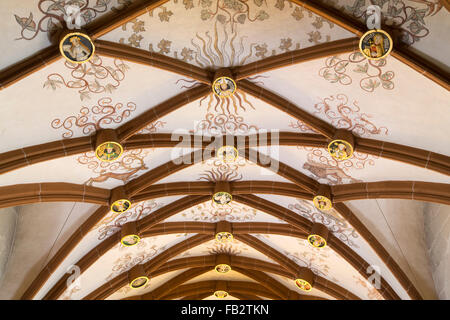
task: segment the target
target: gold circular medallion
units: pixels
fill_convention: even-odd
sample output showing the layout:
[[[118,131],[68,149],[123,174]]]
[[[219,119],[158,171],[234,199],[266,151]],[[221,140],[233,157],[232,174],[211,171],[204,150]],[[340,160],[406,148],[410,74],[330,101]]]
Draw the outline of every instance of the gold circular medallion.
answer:
[[[220,192],[215,193],[212,198],[214,202],[215,203],[219,205],[226,205],[232,202],[232,195],[228,193],[223,191],[218,191]]]
[[[138,235],[130,234],[132,235],[127,235],[123,237],[122,237],[121,241],[122,245],[129,247],[136,245],[140,242],[140,238]]]
[[[231,233],[227,232],[218,232],[215,237],[218,242],[222,243],[229,242],[233,241],[233,235]]]
[[[325,239],[319,235],[314,234],[308,236],[308,242],[314,247],[318,248],[322,248],[326,246],[327,244]]]
[[[226,98],[232,96],[236,90],[236,84],[234,80],[228,77],[223,76],[225,77],[219,77],[213,82],[212,87],[214,94],[220,98]]]
[[[237,159],[238,155],[238,151],[235,147],[231,146],[223,146],[218,149],[217,154],[220,160],[221,159],[223,162],[228,163],[233,162]]]
[[[134,289],[136,289],[144,286],[149,280],[149,278],[145,276],[142,276],[135,279],[130,283],[130,287]]]
[[[87,62],[94,56],[95,50],[95,46],[93,42],[89,36],[85,34],[77,32],[73,32],[66,35],[60,42],[59,48],[62,55],[66,60],[72,63],[81,64]]]
[[[334,159],[339,160],[345,160],[353,156],[353,148],[351,144],[344,140],[338,139],[330,142],[328,146],[328,151],[329,153]]]
[[[227,272],[231,271],[231,267],[227,264],[219,264],[215,266],[215,270],[216,272],[224,274],[225,273],[229,273]]]
[[[301,279],[296,279],[295,282],[296,286],[300,289],[304,291],[308,292],[312,290],[312,286],[311,285],[308,281]]]
[[[126,211],[131,207],[131,203],[129,200],[125,199],[121,199],[116,201],[111,205],[111,211],[113,211],[115,213],[122,213]]]
[[[227,297],[228,295],[229,294],[225,291],[221,290],[218,290],[214,292],[214,294],[217,298],[222,299]]]
[[[123,148],[119,143],[113,142],[105,142],[98,146],[95,151],[96,157],[100,160],[104,162],[110,162],[116,160],[120,157],[123,152]]]
[[[316,208],[317,208],[320,210],[329,210],[333,207],[332,206],[331,200],[324,196],[322,196],[318,195],[313,198],[313,202]]]
[[[390,35],[386,31],[380,30],[370,30],[363,35],[360,40],[359,45],[360,52],[368,59],[373,60],[377,60],[382,59],[388,56],[392,50],[393,46],[393,41]]]

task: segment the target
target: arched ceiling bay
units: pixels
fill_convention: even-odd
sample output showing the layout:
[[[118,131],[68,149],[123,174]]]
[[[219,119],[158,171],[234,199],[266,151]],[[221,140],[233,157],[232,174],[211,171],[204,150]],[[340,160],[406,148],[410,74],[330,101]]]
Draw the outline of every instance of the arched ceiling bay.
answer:
[[[211,299],[214,287],[226,285],[232,299],[434,299],[438,294],[430,278],[435,275],[422,240],[425,209],[433,202],[447,208],[450,203],[450,154],[445,134],[450,118],[443,110],[449,101],[448,48],[440,49],[449,23],[445,0],[436,2],[403,0],[381,4],[387,28],[395,34],[395,48],[389,57],[374,63],[358,55],[358,37],[365,31],[363,9],[370,1],[341,0],[323,1],[228,0],[200,1],[82,1],[82,23],[97,45],[96,57],[86,64],[76,66],[64,61],[50,40],[50,34],[62,21],[63,8],[57,0],[2,2],[1,26],[6,36],[5,57],[0,64],[0,109],[4,115],[0,120],[0,208],[14,207],[19,217],[13,248],[2,281],[3,298],[44,299]],[[247,140],[235,163],[224,163],[212,153],[199,160],[194,157],[207,149],[208,141],[195,145],[195,138],[214,134],[251,137],[260,130],[278,130],[279,140],[269,147],[255,147],[254,140],[264,144],[261,134]],[[103,129],[113,129],[126,149],[120,161],[101,163],[94,155],[96,133]],[[347,161],[334,161],[325,149],[338,128],[351,131],[355,138],[355,156]],[[232,99],[218,100],[209,89],[215,69],[229,67],[237,81],[238,90]],[[133,201],[132,209],[116,216],[108,207],[112,189],[123,186]],[[326,225],[332,234],[326,249],[312,248],[305,239],[315,221]],[[120,244],[120,231],[124,223],[135,220],[144,237],[137,246],[127,247]],[[224,209],[210,201],[217,181],[230,181],[233,203]],[[316,209],[311,200],[320,187],[330,185],[335,207],[327,212]],[[309,294],[298,290],[294,281],[299,267],[306,267],[315,274],[315,286]],[[128,287],[128,271],[141,264],[150,277],[150,283],[135,291]],[[213,239],[219,221],[229,221],[236,239],[222,246]],[[218,254],[230,258],[232,271],[222,276],[213,270]],[[80,267],[82,286],[65,287],[73,265]],[[381,268],[380,288],[370,281],[369,266]],[[195,160],[191,164],[173,162],[184,155]],[[272,167],[261,161],[263,154],[270,154]],[[411,232],[419,235],[416,241],[407,241]],[[18,262],[28,256],[28,268]],[[255,151],[260,156],[256,162],[250,157]],[[191,142],[178,146],[180,137]]]

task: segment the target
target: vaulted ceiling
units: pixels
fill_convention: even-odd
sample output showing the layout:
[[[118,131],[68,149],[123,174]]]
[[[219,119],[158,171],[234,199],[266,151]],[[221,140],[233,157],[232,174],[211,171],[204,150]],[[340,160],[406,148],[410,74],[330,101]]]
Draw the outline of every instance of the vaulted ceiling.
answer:
[[[0,231],[0,299],[216,299],[215,290],[227,290],[229,299],[424,299],[449,298],[450,274],[442,261],[450,262],[450,221],[450,177],[449,42],[445,41],[450,25],[448,1],[426,0],[371,1],[367,0],[173,0],[169,1],[117,0],[26,0],[1,2],[0,25],[3,36],[0,66]],[[55,37],[63,25],[64,5],[81,6],[83,30],[95,41],[95,55],[89,62],[74,65],[62,58]],[[367,60],[358,53],[359,37],[366,31],[364,10],[371,3],[382,7],[383,27],[393,35],[395,46],[389,57],[381,60]],[[209,135],[248,136],[235,161],[225,162],[207,151],[209,141],[195,142]],[[114,162],[102,162],[95,156],[96,138],[106,129],[110,129],[124,147],[123,155]],[[351,158],[338,162],[327,152],[327,145],[341,129],[353,135],[355,152]],[[229,69],[238,87],[232,98],[218,99],[210,89],[216,69]],[[326,248],[312,247],[307,239],[317,222],[327,227],[329,234]],[[131,199],[131,209],[117,215],[109,206],[116,190],[121,190]],[[222,181],[231,189],[232,203],[223,207],[210,199]],[[125,246],[120,242],[124,225],[134,225],[142,240],[135,246]],[[318,210],[311,200],[323,189],[329,190],[334,205],[330,211]],[[313,289],[306,293],[295,285],[301,269],[313,271]],[[150,279],[139,289],[130,289],[130,277],[138,269]],[[233,241],[220,244],[214,236],[224,227],[233,234]],[[221,275],[213,269],[223,259],[232,269]],[[268,142],[260,132],[271,131]],[[381,279],[374,282],[374,269]],[[181,146],[179,137],[190,143]]]

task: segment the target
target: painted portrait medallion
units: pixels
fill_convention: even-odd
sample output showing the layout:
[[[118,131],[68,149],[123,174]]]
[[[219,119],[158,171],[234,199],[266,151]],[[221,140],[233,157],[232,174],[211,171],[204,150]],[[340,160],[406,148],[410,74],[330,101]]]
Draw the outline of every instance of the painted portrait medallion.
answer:
[[[140,242],[140,237],[137,235],[126,235],[121,239],[121,243],[125,246],[130,247],[136,245]]]
[[[312,290],[312,286],[311,285],[308,281],[301,279],[296,279],[295,282],[296,286],[300,289],[304,291],[308,292]]]
[[[388,56],[391,51],[393,47],[393,41],[389,34],[382,30],[370,30],[363,35],[360,40],[359,47],[362,54],[368,59],[373,60],[377,60],[382,59]]]
[[[227,297],[228,295],[229,294],[225,291],[221,290],[218,290],[214,292],[215,297],[222,299]]]
[[[135,279],[130,283],[130,287],[134,289],[136,289],[142,287],[148,282],[149,278],[145,276],[142,276]]]
[[[316,208],[317,208],[320,210],[325,210],[323,211],[329,210],[333,207],[332,206],[331,200],[324,196],[322,196],[318,195],[313,198],[313,202]]]
[[[105,142],[98,146],[96,150],[96,157],[100,160],[104,162],[110,162],[116,160],[120,157],[123,152],[123,148],[119,143],[113,142]]]
[[[345,160],[353,156],[353,148],[351,144],[344,140],[337,139],[330,142],[328,146],[328,151],[333,158],[337,160]]]
[[[129,200],[125,199],[121,199],[116,201],[111,205],[111,211],[113,211],[115,213],[122,213],[126,211],[131,207],[131,203]]]
[[[228,163],[234,162],[237,159],[238,155],[238,151],[235,147],[231,146],[223,146],[218,149],[217,154],[218,156],[223,162]]]
[[[230,242],[233,240],[233,235],[231,233],[227,232],[220,232],[216,234],[216,240],[221,243]]]
[[[226,98],[232,96],[236,90],[236,84],[233,79],[232,79],[228,77],[218,77],[214,82],[212,86],[212,87],[214,94],[220,98]]]
[[[95,52],[95,47],[92,40],[86,34],[76,32],[67,34],[60,42],[60,51],[63,57],[67,60],[72,63],[79,64],[84,63],[90,60],[93,56]]]
[[[229,204],[232,200],[232,197],[230,193],[224,192],[221,191],[214,194],[212,199],[213,199],[214,202],[219,205],[225,205]]]
[[[318,248],[322,248],[326,246],[327,244],[325,239],[319,235],[309,235],[308,238],[308,242],[314,247]]]
[[[231,271],[231,267],[229,265],[225,264],[218,264],[217,266],[216,264],[215,270],[216,272],[221,273],[229,273],[227,272]]]

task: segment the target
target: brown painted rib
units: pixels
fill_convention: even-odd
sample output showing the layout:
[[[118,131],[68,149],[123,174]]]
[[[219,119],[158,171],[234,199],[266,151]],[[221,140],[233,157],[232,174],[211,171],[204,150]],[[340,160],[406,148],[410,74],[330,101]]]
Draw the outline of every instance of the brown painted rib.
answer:
[[[0,175],[30,165],[63,157],[77,154],[94,150],[92,141],[92,137],[75,138],[64,139],[10,151],[0,154]],[[172,134],[168,133],[155,133],[153,134],[136,134],[124,141],[123,144],[125,150],[131,150],[143,148],[168,148],[175,147],[181,141],[172,139]],[[326,139],[321,135],[289,132],[279,132],[279,145],[289,146],[326,147],[327,143]],[[245,136],[245,148],[260,146],[265,146],[271,144],[271,137],[263,138],[258,134]],[[196,140],[196,136],[193,135],[183,136],[184,141],[191,141],[192,147],[200,147],[193,144]],[[147,125],[147,122],[154,118],[147,118],[147,120],[135,120],[140,123],[130,124],[129,127]],[[210,142],[206,142],[200,146],[204,148],[208,146]],[[242,139],[238,136],[234,136],[233,139]],[[222,139],[226,142],[226,136]],[[123,128],[126,129],[125,123]],[[145,118],[145,114],[141,117]]]
[[[93,150],[91,137],[83,137],[81,138],[65,139],[52,142],[14,150],[0,154],[0,174],[6,173],[29,165],[38,163]],[[425,150],[367,138],[356,138],[356,151],[402,162],[438,172],[446,175],[450,175],[450,157]],[[134,135],[124,142],[124,146],[125,150],[130,150],[142,148],[166,148],[173,147],[179,144],[179,140],[173,142],[171,134],[159,133],[147,134]],[[326,148],[328,142],[323,136],[316,134],[307,134],[288,132],[279,132],[279,145],[288,146],[300,146]],[[248,135],[245,140],[245,148],[254,147],[256,143],[261,146],[267,145],[271,139],[261,139],[256,135]],[[191,135],[184,140],[190,139],[193,145],[196,137]],[[201,145],[203,149],[210,143],[208,142]]]
[[[262,167],[266,168],[283,177],[291,181],[307,192],[312,194],[316,193],[320,185],[317,181],[311,178],[289,166],[275,159],[273,159],[259,152],[247,150],[245,150],[243,156],[243,157],[252,162]]]
[[[232,296],[242,301],[252,301],[263,300],[263,299],[259,297],[254,295],[244,294],[234,292]],[[182,300],[191,300],[196,299],[195,296],[189,296],[181,299]],[[209,295],[204,294],[202,295],[196,295],[199,297],[203,297],[201,296],[206,295],[203,299],[209,296]]]
[[[442,0],[440,1],[447,10],[448,11],[450,12],[450,0]]]
[[[174,97],[146,111],[138,117],[127,122],[116,129],[119,140],[125,140],[141,130],[154,121],[180,108],[185,105],[210,93],[212,89],[208,86],[204,85],[200,85],[196,87],[181,93]]]
[[[146,300],[150,298],[150,296],[152,300],[158,300],[165,296],[184,283],[201,275],[212,270],[212,266],[206,266],[202,267],[190,269],[180,274],[169,280],[163,284],[146,295],[146,294],[142,295],[142,300]]]
[[[10,151],[0,154],[0,174],[4,174],[4,173],[30,165],[63,157],[69,156],[85,152],[92,151],[93,149],[91,141],[91,137],[80,137],[82,138],[65,139],[47,143],[32,146]]]
[[[400,199],[415,200],[446,204],[450,204],[450,184],[415,181],[381,181],[379,182],[347,184],[331,186],[333,202],[338,203],[352,200],[371,199],[381,198],[386,199]],[[110,190],[90,186],[65,183],[35,183],[6,186],[0,187],[0,208],[39,202],[59,202],[63,201],[74,202],[84,202],[105,205],[109,204]],[[214,182],[179,182],[151,185],[130,198],[134,202],[138,202],[167,196],[184,195],[212,195],[214,188]],[[238,181],[230,183],[234,196],[254,194],[272,194],[311,200],[314,193],[306,191],[297,185],[290,183],[267,181]],[[159,173],[163,170],[159,167],[145,175],[147,178],[151,177],[151,182],[141,179],[139,185],[151,184],[154,180],[161,179]],[[297,178],[298,172],[289,167],[292,173],[282,175],[299,184],[304,185],[301,181],[302,177]],[[165,173],[169,174],[181,168],[178,166],[174,166],[172,170]]]
[[[375,199],[379,198],[390,199],[401,199],[425,201],[446,204],[450,204],[450,184],[424,182],[416,181],[383,181],[381,182],[359,183],[331,186],[333,202],[340,202],[363,199]]]
[[[312,226],[312,222],[307,219],[302,217],[297,214],[286,208],[254,195],[237,195],[232,198],[238,202],[266,213],[287,222],[294,227],[305,234],[309,232]]]
[[[181,300],[202,300],[210,296],[211,294],[208,292],[204,292],[206,293],[197,294],[186,296],[180,299]],[[235,295],[233,296],[238,299],[243,300],[241,299]],[[244,297],[244,295],[241,295],[241,297]],[[253,300],[257,300],[259,299],[255,299]]]
[[[214,293],[217,281],[202,281],[180,286],[181,287],[176,288],[167,295],[161,298],[161,300],[172,300],[180,297],[199,294],[209,292],[212,294]],[[229,294],[233,296],[233,293],[250,294],[256,295],[268,298],[274,300],[280,300],[280,297],[267,290],[267,289],[260,285],[252,282],[240,281],[226,281],[227,286]]]
[[[194,79],[205,84],[210,85],[213,74],[212,74],[206,70],[179,60],[154,52],[133,47],[128,45],[108,41],[98,40],[95,42],[97,54],[117,58],[149,66],[176,73],[180,75]]]
[[[1,90],[2,90],[25,78],[33,73],[38,71],[50,64],[60,59],[60,54],[59,50],[56,46],[52,46],[39,51],[35,54],[15,64],[0,71],[0,86]]]
[[[110,190],[90,186],[67,183],[57,183],[37,183],[13,185],[0,187],[0,208],[15,206],[39,202],[81,202],[105,205],[109,204]]]
[[[372,139],[355,137],[355,151],[373,155],[385,158],[399,161],[420,167],[438,172],[446,175],[450,175],[450,157],[448,156],[421,149],[411,147],[393,143]]]
[[[88,33],[94,40],[117,28],[121,26],[125,23],[138,17],[169,1],[167,0],[139,0],[130,4],[126,9],[117,11],[103,16],[89,24],[86,28]]]
[[[359,38],[348,38],[340,40],[325,43],[297,50],[290,51],[285,53],[269,57],[265,59],[256,61],[236,68],[232,70],[235,80],[239,81],[257,74],[292,65],[305,62],[316,59],[323,58],[348,52],[357,51],[359,44]]]
[[[391,53],[391,55],[431,80],[448,90],[450,89],[450,74],[445,70],[438,67],[430,61],[427,61],[415,53],[410,49],[398,44],[399,43],[394,42],[394,48]],[[303,7],[353,33],[359,37],[363,35],[363,33],[367,31],[367,27],[361,22],[343,12],[330,7],[313,0],[289,0]],[[390,31],[388,26],[382,27]]]
[[[178,182],[158,184],[152,185],[141,191],[137,195],[132,197],[132,202],[138,202],[161,197],[179,195],[212,195],[214,191],[215,182],[202,182],[196,181],[194,182]],[[237,181],[230,184],[233,195],[248,194],[256,193],[261,194],[271,194],[289,196],[307,200],[312,200],[313,194],[305,191],[305,190],[294,184],[290,183],[267,181]]]
[[[322,120],[301,109],[292,103],[278,95],[263,88],[247,80],[242,80],[237,83],[240,90],[244,91],[282,111],[305,123],[306,125],[330,139],[333,137],[336,130],[333,126]]]
[[[271,291],[282,299],[285,300],[289,299],[291,294],[291,290],[272,277],[263,272],[237,267],[236,266],[231,270],[241,273],[249,278],[254,280],[264,287],[269,291]]]

